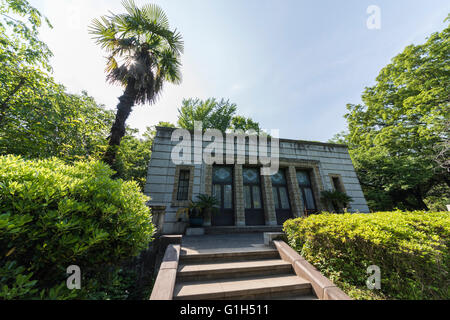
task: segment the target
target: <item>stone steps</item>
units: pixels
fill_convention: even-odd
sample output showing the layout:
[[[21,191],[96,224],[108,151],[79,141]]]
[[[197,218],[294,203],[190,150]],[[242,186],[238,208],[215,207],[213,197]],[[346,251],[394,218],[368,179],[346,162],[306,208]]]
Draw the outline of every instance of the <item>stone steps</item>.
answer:
[[[237,299],[315,299],[310,282],[300,277],[295,274],[290,263],[282,260],[276,249],[268,248],[264,250],[235,250],[230,252],[188,253],[182,251],[176,277],[173,299],[180,300]]]
[[[295,275],[289,273],[281,275],[271,276],[245,277],[237,279],[228,280],[208,280],[189,282],[183,282],[176,284],[174,292],[174,300],[180,300],[239,299],[271,299],[282,296],[288,296],[311,295],[312,291],[311,283]]]
[[[180,263],[205,263],[212,262],[233,261],[237,261],[242,260],[247,261],[251,260],[272,259],[280,259],[279,252],[275,249],[267,249],[263,250],[252,250],[230,251],[219,252],[199,253],[186,253],[182,250],[180,257]]]
[[[227,226],[219,227],[221,226],[216,226],[214,227],[206,227],[205,229],[205,233],[208,234],[231,234],[250,233],[254,233],[275,232],[281,232],[282,230],[282,226]]]
[[[177,278],[180,280],[185,281],[199,279],[221,279],[243,277],[282,274],[290,273],[293,269],[291,264],[280,259],[267,259],[265,260],[254,260],[225,262],[190,264],[181,264],[178,269]]]

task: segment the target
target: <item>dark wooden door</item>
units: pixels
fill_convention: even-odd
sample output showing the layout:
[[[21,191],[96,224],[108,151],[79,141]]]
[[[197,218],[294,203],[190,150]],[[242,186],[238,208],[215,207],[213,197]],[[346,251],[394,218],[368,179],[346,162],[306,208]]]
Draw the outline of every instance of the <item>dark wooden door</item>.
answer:
[[[287,220],[293,218],[288,191],[285,173],[284,170],[280,170],[278,173],[272,176],[272,189],[275,207],[277,222],[278,225],[282,225]]]
[[[235,224],[234,210],[233,187],[233,171],[232,167],[222,166],[214,166],[213,169],[213,186],[212,195],[216,197],[220,204],[218,210],[213,210],[211,217],[211,224],[214,226],[234,226]]]
[[[259,169],[255,168],[244,168],[243,171],[244,193],[245,215],[245,222],[247,226],[252,226],[265,225],[265,219],[262,198],[260,180],[260,173]]]
[[[311,179],[311,175],[310,171],[304,170],[298,170],[297,173],[297,178],[299,186],[301,192],[305,215],[307,216],[311,214],[317,213],[317,209],[316,202],[313,191],[312,186]]]

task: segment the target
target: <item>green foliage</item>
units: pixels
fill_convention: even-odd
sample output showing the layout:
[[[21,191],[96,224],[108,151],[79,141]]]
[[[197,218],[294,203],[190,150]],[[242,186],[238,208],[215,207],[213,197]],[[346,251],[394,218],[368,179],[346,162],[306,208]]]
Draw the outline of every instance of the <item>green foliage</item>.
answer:
[[[27,299],[40,297],[45,299],[69,297],[76,293],[78,298],[90,298],[113,281],[118,268],[123,261],[137,255],[148,246],[154,231],[149,210],[146,204],[147,198],[140,192],[137,183],[111,179],[113,172],[108,166],[99,162],[77,162],[72,166],[64,164],[61,160],[54,159],[40,160],[24,160],[20,157],[12,156],[0,156],[0,248],[1,292],[3,298],[18,298]],[[70,292],[65,288],[66,268],[74,264],[80,266],[82,273],[82,290]]]
[[[163,86],[164,81],[175,83],[181,82],[180,55],[185,48],[180,33],[175,30],[170,30],[168,18],[160,7],[153,4],[149,4],[138,7],[133,0],[125,0],[121,1],[127,13],[122,14],[110,14],[99,19],[94,19],[89,29],[97,44],[108,53],[106,71],[110,82],[126,86],[130,80],[134,80],[133,102],[142,104],[155,102]]]
[[[14,99],[18,92],[24,89],[41,91],[35,87],[36,82],[44,81],[47,76],[45,72],[51,70],[48,61],[52,54],[48,48],[38,37],[38,30],[42,23],[42,18],[40,12],[30,6],[28,2],[24,0],[0,0],[0,127],[4,126],[5,118],[5,113],[11,108],[10,104],[10,100]]]
[[[216,197],[204,194],[200,194],[197,196],[197,200],[196,202],[198,206],[202,209],[210,209],[218,207],[220,204],[219,200]]]
[[[178,126],[188,130],[194,130],[194,121],[201,121],[203,124],[203,129],[217,129],[224,132],[230,127],[231,121],[237,109],[236,104],[231,103],[227,100],[222,99],[218,101],[214,98],[210,98],[204,101],[199,99],[191,99],[183,99],[182,108],[177,111],[179,112],[178,119]]]
[[[69,94],[62,85],[57,84],[52,77],[47,74],[50,69],[48,59],[51,54],[45,44],[38,39],[38,31],[42,19],[40,13],[29,5],[27,1],[1,0],[0,6],[0,53],[0,154],[15,154],[30,158],[46,158],[55,156],[69,162],[81,159],[96,158],[106,150],[106,142],[108,131],[112,123],[114,115],[100,106],[84,92],[80,95]]]
[[[85,94],[79,95],[69,94],[65,92],[63,87],[54,83],[52,79],[48,77],[36,81],[31,87],[24,86],[16,96],[10,100],[8,108],[5,114],[5,122],[0,128],[0,154],[13,154],[22,155],[29,158],[39,158],[58,157],[70,162],[83,159],[98,158],[105,150],[107,143],[107,135],[113,119],[113,114],[97,104],[94,99]],[[2,97],[2,92],[0,92],[0,100]]]
[[[231,129],[234,130],[241,130],[245,132],[252,130],[256,132],[256,133],[260,133],[261,129],[258,123],[254,121],[250,118],[246,118],[242,116],[236,116],[232,118],[231,123]]]
[[[48,61],[52,54],[47,45],[38,38],[40,28],[42,24],[43,19],[50,28],[52,26],[47,19],[42,17],[41,13],[33,7],[25,0],[0,0],[0,61],[14,61],[16,64],[5,64],[2,68],[11,68],[18,71],[17,74],[26,73],[28,67],[35,65],[43,67],[47,70],[51,70]]]
[[[284,226],[290,245],[311,263],[355,299],[450,299],[448,274],[450,266],[449,240],[450,232],[450,214],[445,212],[397,212],[381,212],[370,214],[322,214],[287,221]],[[372,291],[366,288],[367,268],[371,265],[378,265],[381,270],[381,290]]]
[[[337,211],[343,208],[345,211],[353,200],[350,196],[343,192],[336,190],[331,191],[327,190],[321,192],[321,200],[328,205],[333,207]]]
[[[135,136],[138,132],[138,130],[129,129],[127,135],[122,139],[117,156],[116,165],[117,177],[127,181],[135,180],[143,191],[146,182],[148,167],[151,155],[151,149],[155,132],[153,128],[147,127],[147,131],[143,134],[143,138],[139,138]]]
[[[257,132],[261,131],[259,124],[251,119],[236,115],[237,108],[236,104],[232,103],[228,100],[222,99],[219,101],[213,97],[206,100],[195,99],[189,98],[191,99],[183,99],[182,106],[178,111],[178,126],[185,129],[194,131],[194,121],[203,122],[203,130],[210,129],[216,129],[225,132],[229,129],[246,131],[253,130]]]
[[[200,194],[197,196],[197,200],[195,203],[196,207],[200,209],[202,216],[204,216],[211,213],[212,210],[216,210],[219,208],[220,204],[219,200],[216,197],[204,194]]]
[[[372,210],[383,210],[398,207],[402,209],[428,209],[424,200],[430,190],[439,185],[445,184],[450,187],[450,175],[444,164],[448,155],[450,110],[450,26],[441,32],[432,34],[424,44],[407,46],[404,51],[392,59],[390,64],[381,70],[375,85],[366,89],[362,96],[363,105],[348,105],[348,113],[346,117],[348,124],[348,133],[335,138],[340,141],[344,140],[349,145],[350,153],[362,185]]]
[[[122,3],[127,13],[122,14],[111,14],[93,20],[89,30],[99,46],[107,52],[107,80],[111,83],[122,85],[125,89],[124,93],[119,99],[115,120],[111,128],[108,147],[102,159],[113,168],[117,169],[116,159],[118,148],[126,131],[126,121],[132,111],[132,107],[136,104],[154,103],[162,92],[165,81],[178,84],[182,81],[180,56],[184,49],[182,37],[176,29],[171,30],[167,17],[159,6],[152,4],[148,4],[138,7],[133,0],[123,0]]]

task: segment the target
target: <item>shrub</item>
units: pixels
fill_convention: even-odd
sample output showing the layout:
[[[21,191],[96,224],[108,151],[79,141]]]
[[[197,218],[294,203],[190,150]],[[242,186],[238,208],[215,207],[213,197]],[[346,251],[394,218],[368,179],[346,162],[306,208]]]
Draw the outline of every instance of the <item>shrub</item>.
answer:
[[[284,226],[290,245],[351,296],[355,298],[430,299],[450,299],[448,274],[450,261],[449,249],[450,213],[426,212],[382,212],[370,214],[321,214],[287,221]],[[369,276],[366,272],[369,265],[378,265],[381,270],[381,290],[372,291],[367,289],[366,282]]]
[[[0,298],[24,299],[43,298],[72,298],[75,294],[79,298],[87,298],[101,295],[98,291],[112,283],[117,277],[118,268],[123,261],[137,255],[149,246],[154,230],[149,209],[146,205],[147,198],[141,193],[136,183],[110,179],[114,172],[106,165],[100,162],[78,162],[73,165],[67,165],[56,159],[33,161],[14,156],[0,156]],[[64,286],[67,277],[66,270],[69,265],[79,265],[82,273],[82,290],[70,291]]]

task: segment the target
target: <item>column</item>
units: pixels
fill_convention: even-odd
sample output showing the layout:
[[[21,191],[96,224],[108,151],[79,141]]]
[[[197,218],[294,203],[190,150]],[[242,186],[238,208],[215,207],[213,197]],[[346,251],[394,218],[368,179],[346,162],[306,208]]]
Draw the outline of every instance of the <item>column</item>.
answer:
[[[211,196],[212,194],[212,165],[205,165],[205,194]],[[205,216],[204,222],[204,226],[211,226],[211,215],[212,213],[211,212]]]
[[[266,225],[277,225],[277,222],[274,202],[272,188],[271,176],[265,175],[261,175],[262,181],[262,192],[263,198],[264,210]]]
[[[236,226],[245,226],[245,212],[244,197],[243,174],[243,166],[238,164],[234,168],[234,189],[235,223]]]
[[[289,196],[291,202],[292,212],[295,217],[303,217],[304,208],[302,199],[300,189],[298,185],[297,175],[295,166],[289,166],[287,173],[287,180]]]

